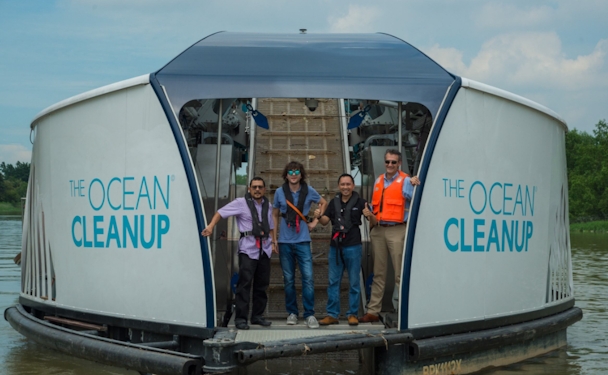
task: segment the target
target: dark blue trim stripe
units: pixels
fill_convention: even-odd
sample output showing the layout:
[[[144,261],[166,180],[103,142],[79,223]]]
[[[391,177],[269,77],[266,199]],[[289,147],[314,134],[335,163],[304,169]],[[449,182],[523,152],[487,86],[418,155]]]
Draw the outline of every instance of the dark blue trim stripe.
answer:
[[[169,122],[182,160],[188,181],[199,233],[205,228],[205,224],[202,206],[197,187],[196,180],[196,176],[191,163],[188,149],[180,130],[180,126],[176,121],[171,107],[154,73],[150,75],[150,82],[159,100]],[[202,263],[205,283],[206,304],[207,328],[215,328],[214,286],[214,281],[212,277],[212,269],[210,253],[207,244],[207,239],[199,235],[200,246],[203,264]]]
[[[450,88],[446,98],[436,118],[435,125],[426,145],[425,157],[422,162],[418,175],[421,182],[417,189],[416,195],[410,206],[409,223],[408,234],[405,243],[405,257],[401,280],[402,285],[401,292],[400,321],[399,330],[404,330],[409,328],[408,316],[409,310],[409,295],[410,287],[411,267],[413,251],[413,245],[415,237],[419,209],[429,167],[439,135],[443,126],[444,121],[454,100],[457,93],[461,86],[461,78],[456,76],[454,82]]]

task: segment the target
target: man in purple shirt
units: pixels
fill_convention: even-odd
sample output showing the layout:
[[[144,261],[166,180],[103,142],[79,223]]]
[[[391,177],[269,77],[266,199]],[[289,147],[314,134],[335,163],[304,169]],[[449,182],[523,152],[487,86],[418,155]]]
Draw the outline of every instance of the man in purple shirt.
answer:
[[[238,228],[241,233],[241,237],[239,241],[239,279],[236,290],[236,307],[235,324],[238,329],[249,329],[248,320],[250,293],[253,285],[253,302],[251,318],[251,324],[256,324],[264,326],[270,326],[271,322],[265,319],[263,315],[268,300],[266,291],[269,285],[270,277],[270,259],[272,252],[279,253],[273,240],[274,224],[272,217],[272,206],[265,196],[265,181],[260,177],[255,177],[251,180],[248,192],[244,198],[238,198],[223,207],[216,212],[207,227],[200,233],[204,236],[211,235],[216,224],[223,218],[235,216]]]

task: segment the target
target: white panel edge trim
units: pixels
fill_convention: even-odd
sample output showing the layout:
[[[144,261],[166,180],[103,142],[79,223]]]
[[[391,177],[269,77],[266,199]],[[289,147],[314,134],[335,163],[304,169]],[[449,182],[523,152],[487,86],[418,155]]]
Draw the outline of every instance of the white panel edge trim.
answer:
[[[36,115],[33,120],[30,127],[33,129],[36,125],[37,120],[57,110],[88,99],[133,86],[149,84],[150,82],[150,74],[145,74],[140,76],[121,81],[82,93],[68,98],[46,108]]]
[[[484,92],[521,104],[546,114],[562,123],[566,131],[568,131],[568,127],[566,121],[558,114],[552,110],[542,105],[531,100],[518,95],[483,83],[466,78],[461,77],[461,86],[464,87],[473,89]]]

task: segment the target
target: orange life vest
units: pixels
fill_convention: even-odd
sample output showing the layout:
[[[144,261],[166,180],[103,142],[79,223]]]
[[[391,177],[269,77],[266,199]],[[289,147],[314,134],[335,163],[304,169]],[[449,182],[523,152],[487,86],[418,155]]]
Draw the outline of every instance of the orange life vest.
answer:
[[[372,204],[374,211],[374,213],[378,221],[393,222],[403,223],[406,206],[405,198],[403,196],[403,184],[408,175],[402,171],[398,171],[399,174],[388,187],[384,190],[384,180],[385,174],[380,175],[375,182],[374,190],[372,198]]]

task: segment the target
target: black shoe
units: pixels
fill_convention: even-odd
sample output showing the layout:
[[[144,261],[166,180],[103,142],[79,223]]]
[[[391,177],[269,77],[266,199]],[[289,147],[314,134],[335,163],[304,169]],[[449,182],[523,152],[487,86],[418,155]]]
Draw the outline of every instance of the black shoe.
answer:
[[[250,328],[249,325],[245,322],[240,322],[235,324],[236,328],[240,330],[248,330]]]
[[[272,323],[272,322],[267,320],[263,317],[258,317],[260,318],[252,318],[251,320],[251,324],[262,325],[260,326],[269,327]]]

